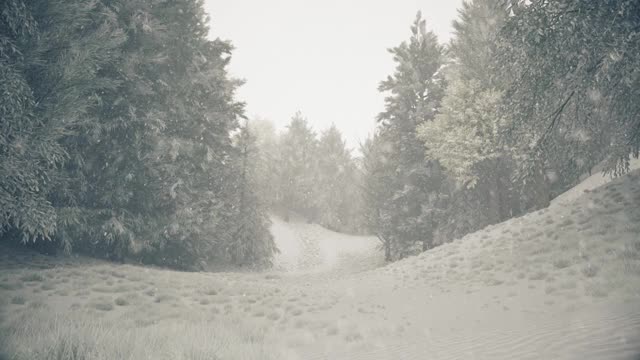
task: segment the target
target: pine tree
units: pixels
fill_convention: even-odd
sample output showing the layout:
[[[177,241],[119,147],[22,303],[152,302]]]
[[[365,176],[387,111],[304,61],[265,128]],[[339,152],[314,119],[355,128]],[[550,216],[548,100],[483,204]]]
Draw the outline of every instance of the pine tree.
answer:
[[[279,174],[280,180],[281,206],[286,214],[284,218],[288,218],[288,212],[296,212],[307,217],[310,222],[316,218],[315,188],[317,141],[315,134],[301,113],[297,112],[287,127],[287,131],[282,135],[280,143],[280,159],[281,165]]]
[[[231,200],[225,190],[226,183],[235,181],[229,168],[232,162],[230,132],[237,127],[237,119],[242,115],[243,105],[233,99],[234,90],[240,83],[229,78],[226,72],[231,46],[224,41],[208,41],[207,36],[208,32],[202,4],[184,0],[167,3],[162,7],[154,6],[153,11],[172,16],[165,21],[175,45],[166,50],[166,61],[159,64],[162,78],[155,82],[158,98],[156,112],[165,123],[161,133],[163,137],[155,144],[150,161],[159,182],[162,213],[162,227],[157,231],[161,246],[166,244],[175,246],[185,251],[183,256],[177,255],[174,261],[179,262],[191,261],[191,259],[224,256],[225,244],[234,241],[231,217],[229,209]],[[180,254],[177,250],[170,254]]]
[[[225,251],[233,230],[228,213],[235,200],[225,185],[234,181],[230,166],[232,147],[229,133],[237,127],[237,119],[242,113],[242,105],[233,99],[233,91],[240,83],[229,78],[225,70],[232,47],[221,40],[209,41],[207,23],[201,3],[192,1],[158,2],[150,0],[124,1],[114,0],[107,2],[126,38],[120,62],[103,70],[122,84],[116,89],[101,95],[101,107],[94,112],[99,121],[86,129],[76,141],[86,156],[86,166],[83,172],[86,182],[80,203],[88,217],[87,221],[70,227],[66,232],[75,239],[79,249],[99,255],[119,258],[131,256],[147,262],[183,268],[199,267],[202,261],[228,258]]]
[[[248,124],[250,133],[254,135],[256,144],[256,187],[255,191],[268,209],[275,211],[281,195],[279,191],[278,174],[280,164],[279,155],[279,137],[272,122],[262,119],[252,119]]]
[[[18,236],[24,242],[31,240],[54,239],[66,225],[80,222],[83,216],[77,205],[77,173],[84,165],[83,153],[78,151],[74,141],[75,135],[89,127],[96,121],[91,111],[100,106],[102,92],[113,90],[119,83],[105,75],[103,69],[118,59],[118,50],[125,38],[114,22],[114,14],[99,2],[87,1],[37,0],[33,1],[9,0],[0,4],[0,91],[3,95],[0,113],[0,233]]]
[[[51,238],[61,242],[67,251],[73,248],[99,256],[122,259],[129,255],[142,261],[182,268],[196,268],[208,261],[222,261],[237,252],[239,241],[253,250],[241,252],[240,262],[263,261],[271,256],[265,213],[257,206],[247,217],[253,224],[248,233],[233,221],[238,208],[237,177],[237,151],[230,136],[238,127],[237,119],[243,116],[243,104],[234,100],[234,92],[240,82],[230,78],[226,71],[232,49],[228,42],[208,39],[207,19],[201,1],[116,0],[90,1],[37,0],[31,1],[11,0],[2,4],[0,10],[0,89],[9,96],[1,108],[3,133],[0,137],[0,226],[5,236],[16,235],[24,239]],[[264,251],[256,249],[255,240],[265,245]]]
[[[349,195],[353,189],[350,185],[354,183],[355,170],[353,161],[340,132],[333,124],[331,127],[322,133],[318,143],[317,160],[317,178],[315,189],[320,224],[331,229],[339,231],[354,231],[354,223],[352,206],[354,206]]]
[[[639,64],[640,42],[636,25],[640,22],[640,4],[633,0],[609,0],[593,2],[564,0],[555,2],[537,1],[511,1],[509,11],[513,13],[504,26],[498,55],[495,62],[497,73],[501,74],[508,85],[505,94],[504,115],[513,119],[513,128],[509,137],[517,147],[528,169],[542,163],[551,163],[557,168],[573,168],[579,174],[588,171],[594,163],[604,159],[608,159],[607,170],[615,174],[626,171],[630,155],[637,156],[640,149],[640,122],[638,116],[640,104],[635,100],[639,95],[640,81],[636,75]]]
[[[419,12],[411,28],[412,35],[409,41],[389,50],[397,64],[395,73],[380,84],[379,91],[391,93],[385,100],[385,111],[378,116],[381,127],[380,136],[384,145],[389,147],[387,159],[394,166],[391,198],[384,200],[380,218],[390,224],[380,227],[390,232],[383,236],[393,243],[392,250],[394,257],[404,257],[410,253],[415,244],[422,243],[422,249],[426,250],[433,245],[433,234],[438,222],[444,177],[438,164],[425,158],[423,145],[416,135],[416,127],[425,122],[432,120],[436,113],[443,91],[443,84],[438,74],[443,64],[443,47],[439,44],[434,33],[426,31],[426,24]]]
[[[429,158],[438,159],[448,173],[466,188],[473,188],[481,177],[489,175],[480,168],[483,163],[496,162],[506,150],[502,148],[498,137],[506,126],[506,120],[499,118],[498,108],[502,95],[500,88],[487,70],[491,65],[495,40],[495,36],[506,16],[506,11],[491,0],[476,0],[469,2],[465,2],[459,12],[459,19],[453,22],[455,33],[450,46],[449,53],[451,60],[445,71],[447,82],[447,86],[440,110],[434,121],[422,124],[418,130],[420,139],[424,141]]]
[[[378,237],[385,255],[385,261],[392,261],[392,247],[396,241],[390,211],[394,210],[390,204],[393,199],[395,172],[394,166],[390,161],[391,150],[388,142],[383,139],[380,134],[375,134],[371,137],[366,139],[360,148],[362,155],[362,168],[363,178],[362,187],[364,224],[369,231],[374,233]]]
[[[104,2],[112,12],[117,27],[126,37],[120,49],[118,61],[103,69],[103,73],[119,83],[119,87],[101,93],[100,106],[95,108],[92,114],[96,119],[73,139],[78,152],[84,154],[84,166],[78,177],[84,179],[79,187],[79,206],[85,215],[84,220],[62,229],[61,238],[69,245],[73,245],[77,250],[97,256],[121,260],[128,254],[139,252],[144,247],[156,242],[153,230],[160,222],[155,215],[160,212],[154,196],[160,193],[160,187],[149,165],[143,160],[149,158],[158,136],[158,125],[162,116],[148,116],[155,104],[152,76],[161,75],[156,63],[150,59],[158,55],[160,45],[149,40],[160,21],[153,16],[150,1],[140,0],[127,2],[114,0]],[[157,122],[151,122],[148,118],[153,118]]]
[[[237,151],[235,155],[234,169],[236,174],[233,186],[236,200],[233,209],[232,219],[234,223],[231,241],[227,249],[232,263],[243,265],[251,264],[258,265],[270,265],[273,254],[278,251],[274,242],[273,237],[269,231],[270,221],[264,209],[263,204],[255,190],[257,183],[257,171],[260,158],[256,144],[256,138],[251,134],[249,125],[245,124],[235,138],[235,147]]]
[[[503,145],[500,136],[508,126],[508,121],[501,116],[499,109],[502,99],[501,86],[489,70],[495,52],[497,35],[507,15],[506,8],[497,2],[489,0],[476,0],[464,3],[459,12],[459,19],[454,22],[455,35],[450,44],[448,53],[450,61],[443,73],[447,80],[447,85],[439,112],[433,121],[418,126],[418,137],[424,141],[428,158],[437,159],[451,179],[458,184],[448,205],[447,222],[441,226],[441,235],[448,239],[460,236],[490,224],[496,223],[519,213],[517,187],[512,186],[512,161],[510,150]]]

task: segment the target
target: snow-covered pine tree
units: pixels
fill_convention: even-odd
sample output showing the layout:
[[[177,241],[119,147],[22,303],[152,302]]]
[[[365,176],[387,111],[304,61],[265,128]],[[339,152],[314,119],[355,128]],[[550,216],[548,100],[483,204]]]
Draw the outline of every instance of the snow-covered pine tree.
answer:
[[[230,133],[236,129],[243,112],[243,104],[234,100],[234,92],[240,82],[230,78],[226,70],[232,49],[229,43],[219,40],[209,41],[207,19],[201,1],[181,0],[156,4],[149,8],[150,17],[142,17],[146,40],[154,50],[149,54],[152,59],[145,67],[144,75],[151,85],[150,106],[144,110],[145,123],[155,127],[150,155],[143,160],[151,175],[148,180],[156,183],[159,189],[153,198],[156,208],[151,238],[157,240],[151,247],[156,259],[179,266],[194,266],[199,261],[214,261],[218,258],[226,258],[227,244],[233,242],[234,225],[233,218],[234,194],[226,190],[228,184],[236,181],[232,167],[233,159]]]
[[[275,211],[281,195],[279,191],[278,178],[279,164],[279,137],[272,122],[264,119],[255,118],[248,122],[249,130],[256,139],[256,162],[255,166],[256,178],[255,191],[268,210]]]
[[[0,91],[3,95],[0,112],[0,237],[13,237],[23,241],[56,240],[66,226],[82,221],[83,215],[78,206],[78,189],[86,184],[80,175],[84,165],[84,155],[76,145],[74,136],[92,126],[97,120],[92,114],[93,109],[100,106],[102,92],[113,90],[118,82],[104,75],[102,69],[111,65],[118,56],[118,50],[125,39],[113,20],[114,14],[100,2],[91,1],[37,0],[7,0],[0,3]]]
[[[451,60],[444,71],[447,81],[447,85],[441,107],[434,120],[420,125],[418,130],[419,138],[425,142],[427,154],[431,158],[438,159],[449,174],[466,188],[473,188],[481,178],[488,176],[479,165],[488,162],[496,162],[505,152],[498,138],[507,121],[500,118],[497,110],[502,94],[494,79],[487,70],[491,64],[496,35],[507,14],[494,0],[475,0],[470,2],[464,2],[459,12],[459,19],[453,22],[455,32],[448,51]]]
[[[555,164],[556,168],[574,169],[578,175],[587,171],[601,159],[608,159],[606,170],[616,174],[626,171],[630,155],[637,156],[640,149],[640,104],[636,100],[640,94],[640,78],[636,75],[640,63],[640,36],[638,30],[640,19],[640,2],[633,0],[610,0],[591,2],[575,0],[545,1],[510,1],[509,11],[514,15],[509,17],[501,33],[500,51],[495,62],[497,74],[501,74],[508,85],[505,94],[504,114],[513,120],[513,129],[510,136],[530,168],[542,162]]]
[[[322,132],[318,143],[317,160],[316,202],[318,209],[319,222],[324,226],[337,231],[345,231],[350,232],[354,231],[355,221],[352,208],[358,204],[353,202],[351,196],[355,179],[355,165],[340,131],[333,125]]]
[[[363,198],[363,210],[364,224],[368,230],[378,237],[385,255],[385,261],[392,261],[392,247],[395,243],[395,232],[390,218],[393,208],[389,204],[393,199],[395,171],[393,164],[389,161],[391,153],[391,149],[388,142],[383,139],[380,134],[374,134],[361,144],[360,149],[362,156],[362,181],[361,190]]]
[[[132,256],[146,262],[181,268],[197,268],[204,262],[228,258],[226,250],[235,229],[231,219],[236,194],[227,187],[235,181],[230,133],[238,127],[237,120],[242,114],[243,105],[234,100],[234,90],[241,83],[230,78],[226,71],[232,48],[229,43],[219,40],[209,41],[207,21],[201,2],[186,0],[167,2],[148,0],[106,0],[127,40],[121,50],[122,58],[115,66],[104,70],[121,83],[118,90],[102,94],[101,105],[94,114],[100,120],[80,136],[77,143],[81,144],[87,159],[84,173],[90,185],[83,189],[82,205],[91,216],[88,222],[70,227],[69,232],[77,239],[91,239],[86,246],[90,251],[97,244],[96,255],[114,254],[118,257]]]
[[[281,197],[280,206],[288,219],[288,212],[296,212],[304,216],[310,221],[314,221],[316,216],[315,191],[316,187],[315,180],[317,168],[317,140],[314,132],[300,112],[297,112],[292,118],[285,133],[281,135],[280,146],[280,162],[279,181]]]
[[[448,82],[440,109],[434,120],[418,126],[418,137],[425,142],[427,157],[438,160],[452,180],[457,184],[448,203],[446,221],[441,224],[439,235],[443,242],[508,218],[519,213],[517,187],[512,186],[512,161],[510,152],[501,141],[500,136],[509,124],[498,111],[501,103],[502,91],[494,76],[487,70],[491,68],[498,33],[507,15],[506,8],[494,0],[476,0],[463,3],[457,20],[453,22],[454,36],[449,46],[449,61],[443,72]]]
[[[434,33],[426,30],[426,24],[419,11],[411,28],[412,35],[409,40],[390,50],[396,64],[395,73],[380,84],[379,91],[389,93],[385,100],[385,111],[378,116],[383,147],[388,146],[387,159],[394,166],[391,198],[383,200],[381,212],[386,215],[379,218],[390,223],[380,227],[391,233],[382,235],[392,242],[392,257],[403,257],[408,255],[416,244],[421,243],[423,251],[433,246],[433,234],[438,222],[444,177],[438,163],[426,158],[423,144],[416,136],[416,127],[425,122],[433,120],[442,97],[443,83],[438,75],[444,61],[443,48],[438,42]]]
[[[249,125],[245,124],[234,137],[233,172],[235,181],[230,185],[234,194],[233,198],[232,215],[229,219],[233,224],[233,228],[229,244],[226,245],[226,251],[232,263],[242,265],[270,265],[273,255],[278,251],[273,238],[269,230],[270,221],[264,207],[263,202],[256,191],[258,180],[258,165],[261,159],[255,136],[251,133]]]

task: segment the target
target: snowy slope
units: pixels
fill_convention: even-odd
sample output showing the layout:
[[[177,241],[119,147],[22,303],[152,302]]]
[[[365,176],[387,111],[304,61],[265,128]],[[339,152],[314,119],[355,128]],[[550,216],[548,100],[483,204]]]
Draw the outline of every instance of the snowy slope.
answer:
[[[561,202],[570,202],[575,200],[584,193],[606,184],[612,180],[611,176],[605,175],[601,172],[601,166],[597,166],[594,170],[593,174],[582,181],[574,187],[560,195],[553,200],[554,203]],[[640,159],[632,159],[630,162],[630,170],[633,171],[640,168]]]
[[[295,274],[324,272],[349,273],[372,269],[384,264],[383,258],[378,248],[379,241],[374,237],[368,236],[355,236],[334,232],[316,224],[309,224],[302,220],[293,220],[286,222],[279,218],[274,216],[272,220],[271,232],[280,251],[274,262],[277,270]]]
[[[587,193],[581,191],[594,185],[591,180],[582,185],[580,196],[554,202],[549,208],[493,226],[415,257],[376,270],[350,275],[326,284],[318,283],[306,290],[311,299],[330,299],[328,309],[303,312],[290,329],[283,325],[274,341],[280,340],[290,359],[514,359],[631,359],[640,354],[640,173],[636,172]]]
[[[288,223],[276,216],[271,216],[272,224],[271,231],[280,251],[275,260],[275,269],[281,271],[293,274],[336,271],[342,274],[355,273],[365,270],[374,269],[384,264],[382,255],[378,247],[379,242],[374,236],[354,236],[334,232],[316,224],[309,224],[302,218],[292,218]],[[580,184],[560,195],[551,202],[555,205],[562,203],[567,204],[575,201],[584,194],[612,181],[611,177],[598,172],[585,178]],[[633,159],[630,165],[631,171],[640,168],[640,159]]]

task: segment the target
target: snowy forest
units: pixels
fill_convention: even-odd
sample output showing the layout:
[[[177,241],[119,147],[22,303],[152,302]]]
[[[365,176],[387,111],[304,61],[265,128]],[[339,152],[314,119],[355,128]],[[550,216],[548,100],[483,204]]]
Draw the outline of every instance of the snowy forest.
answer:
[[[440,43],[418,12],[405,41],[388,51],[396,63],[396,70],[380,83],[378,90],[386,95],[385,110],[377,116],[377,130],[356,149],[348,148],[338,128],[312,129],[301,111],[293,115],[285,131],[278,132],[268,120],[248,119],[233,94],[242,82],[229,76],[226,69],[234,51],[231,41],[207,39],[208,23],[201,1],[111,0],[6,0],[0,12],[0,85],[2,94],[0,148],[0,227],[2,239],[32,246],[194,270],[205,262],[267,265],[277,249],[268,230],[270,213],[293,214],[338,231],[378,236],[387,260],[399,259],[449,241],[482,228],[548,205],[550,200],[575,184],[597,164],[606,161],[603,172],[622,175],[640,148],[640,4],[634,0],[578,1],[511,1],[477,0],[465,2],[454,24],[454,38],[447,44]]]
[[[182,0],[0,0],[0,360],[114,360],[493,359],[640,359],[640,0],[423,0],[421,12],[414,1]],[[239,59],[259,70],[246,78],[235,66]],[[353,83],[380,99],[376,105],[365,92],[350,95]],[[242,92],[257,81],[264,86],[248,97]],[[216,26],[234,24],[235,39]],[[436,24],[446,16],[449,33]],[[316,118],[323,110],[337,118]],[[361,107],[371,116],[356,117]],[[370,131],[357,133],[368,122]]]

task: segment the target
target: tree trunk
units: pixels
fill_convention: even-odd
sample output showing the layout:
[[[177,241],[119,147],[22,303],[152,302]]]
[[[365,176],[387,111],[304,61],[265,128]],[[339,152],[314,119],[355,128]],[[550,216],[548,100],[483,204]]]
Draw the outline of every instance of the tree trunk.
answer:
[[[424,252],[428,250],[432,247],[433,239],[433,230],[429,231],[424,235],[422,242],[422,252]]]
[[[376,235],[381,242],[382,242],[385,254],[385,261],[390,262],[391,260],[391,243],[383,236],[379,234],[376,234]]]

